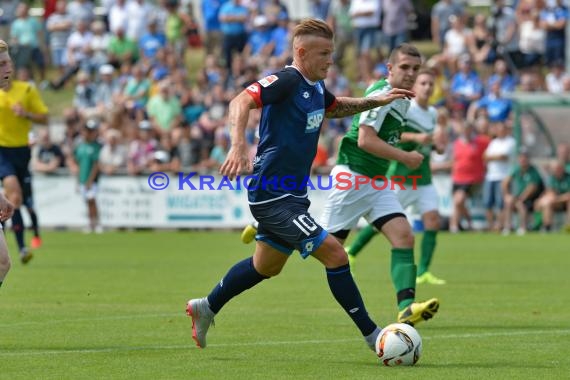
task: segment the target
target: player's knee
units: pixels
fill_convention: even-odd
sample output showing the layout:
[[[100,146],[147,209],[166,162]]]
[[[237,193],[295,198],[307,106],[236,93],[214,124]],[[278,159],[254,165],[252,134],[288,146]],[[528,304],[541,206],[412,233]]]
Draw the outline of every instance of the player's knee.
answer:
[[[344,250],[341,245],[339,248],[335,248],[335,249],[331,251],[331,254],[327,256],[326,261],[324,263],[327,268],[336,268],[348,264],[348,257],[345,250]]]
[[[411,229],[406,229],[408,230],[399,231],[399,232],[392,240],[392,245],[395,247],[414,247],[414,242],[415,242],[413,233]]]
[[[266,277],[273,277],[279,275],[283,267],[284,266],[273,263],[267,263],[260,265],[261,264],[255,265],[255,270],[260,274]]]

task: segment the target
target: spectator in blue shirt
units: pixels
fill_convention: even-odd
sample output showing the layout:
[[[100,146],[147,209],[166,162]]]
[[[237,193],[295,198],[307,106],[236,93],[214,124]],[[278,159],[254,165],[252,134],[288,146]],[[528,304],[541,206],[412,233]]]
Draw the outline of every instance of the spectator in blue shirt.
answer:
[[[553,6],[548,6],[540,12],[540,26],[547,31],[546,40],[545,62],[547,66],[558,60],[565,60],[565,31],[568,18],[568,8],[564,5],[562,0],[557,0]]]
[[[234,52],[240,53],[241,54],[246,44],[248,35],[247,33],[246,26],[249,15],[249,9],[241,4],[241,0],[230,0],[222,5],[219,14],[219,20],[221,24],[221,29],[223,36],[223,44],[222,49],[224,56],[227,69],[231,71],[232,59]]]
[[[458,65],[459,71],[452,77],[450,89],[452,106],[456,109],[460,109],[465,113],[472,102],[477,100],[482,96],[483,90],[483,86],[480,78],[476,71],[472,67],[472,63],[469,55],[461,55],[458,61]]]
[[[167,43],[166,35],[162,32],[158,30],[158,21],[154,19],[149,22],[148,27],[148,31],[140,37],[138,43],[140,51],[140,55],[143,57],[148,58],[151,62],[155,62],[156,55],[159,49],[166,47]]]

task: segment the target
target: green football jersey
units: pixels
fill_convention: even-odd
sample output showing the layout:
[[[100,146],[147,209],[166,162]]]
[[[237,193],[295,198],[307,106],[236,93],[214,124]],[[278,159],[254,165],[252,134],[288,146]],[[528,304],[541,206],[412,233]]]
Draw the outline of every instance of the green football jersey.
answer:
[[[542,178],[538,171],[534,166],[530,165],[525,173],[518,164],[513,171],[512,178],[514,186],[513,195],[517,197],[525,190],[528,185],[533,184],[537,185],[539,188],[543,185]]]
[[[566,173],[564,173],[561,179],[554,176],[550,176],[549,179],[549,187],[558,195],[570,192],[570,174]]]
[[[377,133],[378,137],[387,143],[393,146],[399,142],[405,117],[409,107],[410,101],[405,99],[397,99],[389,104],[358,114],[353,117],[352,124],[349,130],[340,143],[337,164],[347,165],[353,171],[367,176],[371,178],[377,176],[385,176],[389,168],[390,160],[378,157],[363,150],[358,147],[358,132],[361,125],[372,127]],[[392,89],[389,83],[385,80],[380,80],[369,87],[366,91],[365,96],[367,97],[376,96],[387,92]]]
[[[410,169],[405,165],[397,161],[392,161],[389,172],[389,176],[402,176],[406,177],[406,183],[411,184],[415,182],[418,185],[426,185],[431,184],[430,156],[432,149],[432,144],[425,145],[412,142],[400,142],[397,146],[401,149],[409,152],[415,150],[423,154],[424,158],[420,166],[416,169]],[[411,133],[425,133],[433,135],[436,124],[437,112],[435,108],[431,106],[425,109],[418,105],[416,101],[412,99],[406,118],[406,123],[402,132]]]

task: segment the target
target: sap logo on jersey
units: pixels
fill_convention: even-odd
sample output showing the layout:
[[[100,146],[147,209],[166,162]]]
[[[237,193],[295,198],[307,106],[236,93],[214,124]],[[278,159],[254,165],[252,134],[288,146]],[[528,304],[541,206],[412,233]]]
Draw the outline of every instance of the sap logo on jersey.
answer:
[[[321,124],[324,118],[324,109],[321,109],[316,111],[312,112],[307,115],[307,123],[305,131],[305,133],[313,133],[318,131]]]

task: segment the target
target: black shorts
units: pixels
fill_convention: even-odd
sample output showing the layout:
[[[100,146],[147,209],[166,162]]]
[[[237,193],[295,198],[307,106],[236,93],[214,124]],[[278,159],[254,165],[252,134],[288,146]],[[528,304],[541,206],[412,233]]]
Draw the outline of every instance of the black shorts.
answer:
[[[256,240],[262,241],[268,244],[274,248],[288,255],[292,253],[294,249],[298,250],[303,258],[307,257],[321,246],[325,239],[328,233],[312,218],[308,211],[310,201],[306,198],[298,198],[291,196],[266,203],[250,205],[250,209],[254,217],[259,223]]]
[[[29,207],[33,207],[32,200],[32,177],[29,169],[29,165],[31,157],[31,152],[29,147],[0,147],[0,180],[3,180],[5,177],[13,175],[17,177],[19,183],[22,189],[22,198],[25,205]]]
[[[453,183],[452,190],[452,194],[456,193],[455,192],[460,190],[465,192],[468,196],[472,196],[478,192],[480,188],[480,184],[465,184]]]

